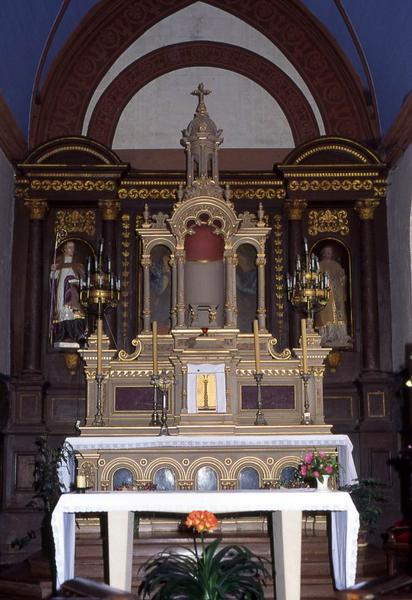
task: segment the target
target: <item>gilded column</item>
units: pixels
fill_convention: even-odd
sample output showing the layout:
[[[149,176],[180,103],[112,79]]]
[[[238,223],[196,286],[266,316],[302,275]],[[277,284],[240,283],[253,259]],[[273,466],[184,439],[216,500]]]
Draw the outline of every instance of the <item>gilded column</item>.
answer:
[[[177,262],[177,306],[176,304],[177,312],[177,327],[184,328],[185,326],[185,296],[184,271],[185,253],[184,249],[178,249],[175,254]]]
[[[172,328],[175,328],[177,323],[177,275],[176,260],[174,254],[170,258],[169,264],[171,269],[172,283],[172,295],[171,318],[171,324]]]
[[[266,316],[265,293],[265,271],[266,259],[264,254],[257,254],[256,264],[258,271],[258,302],[257,313],[259,328],[260,331],[266,331]]]
[[[237,300],[237,291],[236,274],[236,270],[238,263],[237,253],[234,251],[232,262],[232,274],[233,282],[232,280],[233,298],[233,324],[236,329],[238,326],[237,319],[238,315]]]
[[[41,372],[42,319],[43,305],[42,307],[43,257],[43,222],[48,206],[47,201],[36,199],[29,199],[25,201],[25,205],[29,210],[29,227],[26,284],[25,309],[24,332],[24,352],[23,369],[27,372]]]
[[[355,209],[360,219],[361,288],[362,310],[362,346],[363,368],[367,371],[378,371],[380,367],[379,350],[378,298],[377,293],[376,262],[374,231],[374,212],[380,201],[373,199],[364,199],[356,202]]]
[[[109,258],[110,256],[111,263],[116,272],[115,266],[117,258],[116,247],[116,224],[120,208],[120,202],[115,200],[101,200],[97,203],[101,211],[102,223],[102,236],[104,240],[104,245],[105,255]],[[105,319],[109,327],[109,339],[112,339],[112,342],[116,343],[117,333],[117,326],[116,311],[112,310],[105,315]]]
[[[151,262],[150,255],[143,255],[141,260],[141,264],[143,269],[143,308],[142,312],[143,320],[143,333],[150,333],[151,329],[150,321],[151,321],[150,291],[150,270]]]
[[[233,327],[233,304],[234,306],[233,297],[233,253],[232,249],[225,250],[225,266],[226,274],[225,278],[226,282],[225,314],[225,327]]]
[[[288,257],[288,267],[291,274],[295,271],[296,265],[296,256],[302,252],[302,221],[304,212],[307,207],[307,202],[302,199],[294,199],[285,201],[285,207],[288,220],[288,246],[289,250]],[[291,347],[297,347],[300,331],[300,315],[289,304],[289,343]]]

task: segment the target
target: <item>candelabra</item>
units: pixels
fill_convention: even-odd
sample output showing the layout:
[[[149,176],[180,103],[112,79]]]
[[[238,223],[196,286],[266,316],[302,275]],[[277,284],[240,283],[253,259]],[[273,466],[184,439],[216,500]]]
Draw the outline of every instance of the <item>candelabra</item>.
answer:
[[[120,298],[120,280],[113,273],[110,256],[104,262],[103,244],[103,240],[100,240],[98,253],[93,262],[90,256],[87,262],[86,277],[80,279],[80,301],[89,314],[93,314],[96,318],[97,344],[97,362],[95,379],[97,388],[96,405],[96,410],[92,426],[104,426],[102,406],[102,383],[103,379],[102,356],[103,316],[108,310],[116,307]]]
[[[309,253],[307,241],[305,238],[304,243],[304,254],[296,256],[296,268],[294,274],[287,274],[287,288],[288,298],[295,309],[305,311],[308,321],[308,328],[309,332],[313,332],[313,317],[315,313],[326,305],[330,297],[329,277],[327,273],[320,271],[319,261],[316,255]]]
[[[168,418],[167,407],[167,390],[168,386],[174,382],[174,378],[172,375],[168,375],[166,371],[162,370],[156,377],[157,381],[157,386],[162,394],[162,409],[160,421],[160,427],[159,436],[170,435],[167,422]]]
[[[161,425],[161,420],[159,416],[158,409],[158,399],[159,377],[159,373],[153,373],[150,380],[151,384],[153,387],[153,410],[150,421],[149,426],[156,426]]]
[[[255,419],[254,424],[255,426],[260,425],[264,426],[268,424],[267,423],[262,408],[261,385],[263,377],[263,372],[256,372],[254,376],[257,386],[257,410]]]

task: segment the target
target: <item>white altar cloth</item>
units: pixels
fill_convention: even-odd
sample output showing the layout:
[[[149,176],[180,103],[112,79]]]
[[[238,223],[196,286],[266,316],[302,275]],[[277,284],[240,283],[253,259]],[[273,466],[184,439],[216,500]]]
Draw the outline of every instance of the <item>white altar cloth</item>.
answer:
[[[149,448],[172,448],[225,447],[229,448],[238,447],[250,448],[255,447],[310,447],[315,448],[326,447],[336,447],[338,451],[338,459],[340,467],[340,484],[345,485],[351,483],[358,478],[352,455],[353,446],[348,436],[340,434],[336,435],[332,434],[312,435],[303,434],[301,435],[238,435],[216,436],[191,436],[187,435],[167,436],[143,436],[137,437],[129,436],[99,437],[72,437],[65,439],[76,451],[81,452],[87,450],[97,450]],[[64,491],[70,491],[70,484],[74,482],[74,464],[62,464],[59,473],[60,480]]]
[[[104,492],[80,494],[62,494],[52,516],[52,526],[55,543],[55,554],[57,573],[57,587],[74,576],[75,526],[75,513],[92,512],[108,512],[109,528],[117,538],[117,547],[114,553],[115,541],[109,536],[109,565],[111,585],[131,589],[131,564],[125,566],[120,576],[112,576],[111,564],[118,568],[121,556],[125,562],[131,562],[132,544],[129,533],[133,523],[131,511],[185,514],[193,510],[208,510],[217,514],[263,511],[271,512],[273,521],[275,566],[278,595],[278,600],[299,600],[300,593],[301,515],[301,511],[331,511],[332,520],[332,554],[335,584],[339,590],[355,583],[357,552],[357,537],[359,526],[359,515],[348,493],[342,492],[321,492],[311,489],[293,489],[289,490],[245,490],[210,492],[184,491],[172,492]],[[127,531],[121,529],[122,523],[128,527]],[[128,522],[124,517],[129,515]]]

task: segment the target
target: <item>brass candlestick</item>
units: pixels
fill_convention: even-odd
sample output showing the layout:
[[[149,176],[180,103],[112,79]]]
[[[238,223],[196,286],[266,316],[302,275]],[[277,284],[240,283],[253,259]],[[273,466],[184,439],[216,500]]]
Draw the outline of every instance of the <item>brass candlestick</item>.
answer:
[[[162,423],[158,411],[158,397],[159,377],[159,373],[153,373],[151,377],[150,381],[153,387],[153,410],[150,421],[149,426],[158,426]]]
[[[80,300],[83,306],[87,309],[88,313],[96,315],[97,327],[97,362],[95,379],[97,388],[96,401],[96,410],[92,424],[92,426],[100,427],[105,425],[103,417],[102,388],[102,384],[104,377],[102,361],[103,315],[109,310],[116,307],[120,298],[120,280],[115,275],[112,269],[110,256],[108,257],[105,266],[103,263],[103,239],[99,244],[99,251],[92,268],[92,261],[90,257],[87,262],[86,278],[80,279]]]
[[[257,386],[257,410],[255,419],[254,424],[255,426],[259,425],[263,426],[268,425],[264,415],[262,408],[261,384],[263,377],[263,372],[255,372],[254,376]]]
[[[301,424],[305,425],[309,425],[313,423],[312,418],[311,420],[310,406],[308,394],[308,384],[310,377],[310,373],[303,373],[303,369],[300,375],[302,379],[304,387],[304,407],[301,422]]]
[[[172,375],[168,375],[165,370],[162,370],[158,376],[159,381],[158,386],[161,391],[162,395],[162,409],[160,421],[161,426],[160,427],[159,436],[170,435],[167,422],[168,418],[167,405],[167,387],[174,382],[174,378]]]

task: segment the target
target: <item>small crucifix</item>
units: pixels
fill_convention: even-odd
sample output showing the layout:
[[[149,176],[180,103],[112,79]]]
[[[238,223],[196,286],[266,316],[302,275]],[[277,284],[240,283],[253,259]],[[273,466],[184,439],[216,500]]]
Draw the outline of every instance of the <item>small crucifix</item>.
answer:
[[[196,90],[192,91],[190,95],[198,96],[199,101],[198,104],[196,111],[198,113],[207,113],[207,111],[206,107],[204,103],[204,98],[205,96],[210,94],[211,90],[205,89],[203,82],[201,82]]]

